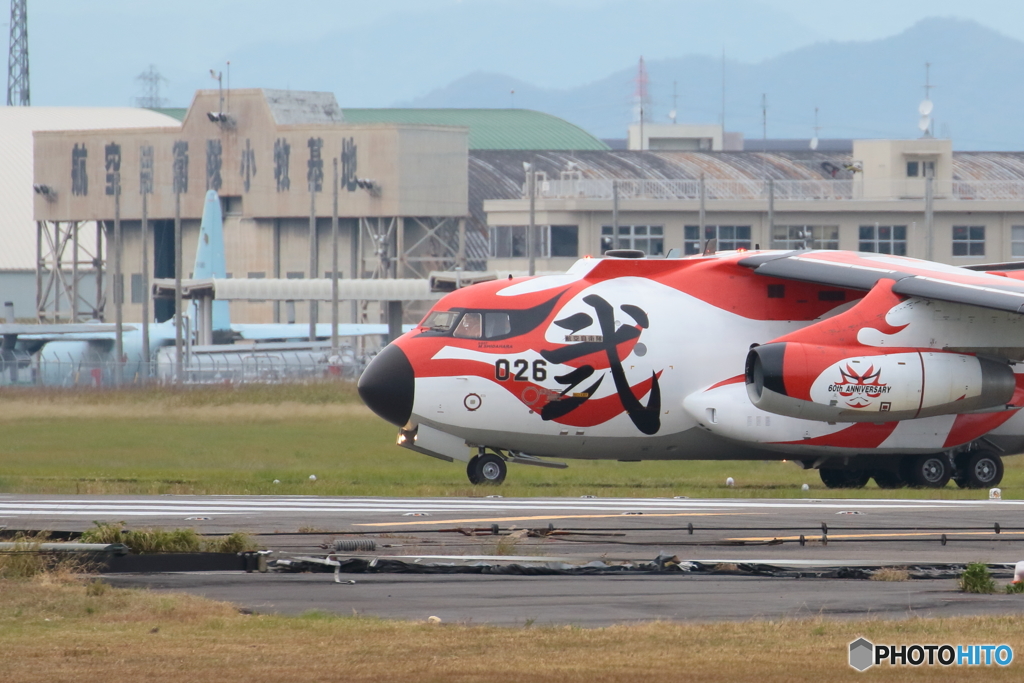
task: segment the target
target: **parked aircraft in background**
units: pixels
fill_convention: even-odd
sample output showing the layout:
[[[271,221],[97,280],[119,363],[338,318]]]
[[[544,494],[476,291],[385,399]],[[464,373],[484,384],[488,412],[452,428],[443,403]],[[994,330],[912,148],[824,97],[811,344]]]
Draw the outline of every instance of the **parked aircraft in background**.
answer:
[[[963,488],[998,485],[1003,473],[1002,454],[1024,451],[1024,375],[1017,373],[1024,355],[1024,273],[1017,264],[967,269],[896,256],[838,251],[732,252],[684,258],[645,259],[640,251],[618,250],[601,259],[582,259],[563,275],[482,283],[451,293],[439,301],[416,329],[400,337],[372,360],[359,381],[360,396],[373,411],[399,427],[399,445],[446,460],[463,460],[472,483],[501,483],[508,462],[555,465],[545,458],[640,460],[791,460],[818,471],[827,487],[863,487],[872,477],[880,487],[943,487],[951,477]]]
[[[40,383],[53,386],[108,383],[114,363],[115,327],[111,324],[84,323],[63,325],[0,325],[3,346],[0,350],[0,383]],[[228,301],[213,301],[213,337],[224,342],[291,342],[309,339],[309,326],[305,324],[231,324]],[[211,190],[206,195],[193,274],[194,279],[226,277],[226,269],[220,200],[216,192]],[[147,364],[155,361],[161,348],[175,345],[175,326],[172,318],[164,323],[149,323],[150,358],[144,358],[141,323],[130,323],[123,326],[123,377],[129,382],[149,372]],[[339,337],[387,336],[387,324],[357,324],[339,324]],[[316,336],[320,339],[331,339],[331,326],[328,322],[316,325]],[[190,328],[186,338],[194,329],[195,313],[187,316]]]

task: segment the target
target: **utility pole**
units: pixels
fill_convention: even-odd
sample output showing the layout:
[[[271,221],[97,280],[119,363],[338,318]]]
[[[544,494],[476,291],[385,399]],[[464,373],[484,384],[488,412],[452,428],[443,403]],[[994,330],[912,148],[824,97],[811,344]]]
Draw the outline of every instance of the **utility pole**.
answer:
[[[332,291],[331,314],[331,334],[332,356],[338,355],[339,351],[338,325],[339,321],[339,297],[338,264],[339,257],[338,236],[339,221],[338,214],[339,191],[338,160],[336,156],[333,160],[333,176],[332,189],[333,199],[332,222],[331,228],[332,232]]]
[[[27,28],[27,0],[11,0],[9,46],[7,93],[6,105],[11,106],[30,106],[29,62]]]
[[[612,228],[613,232],[612,243],[612,248],[617,249],[621,248],[619,233],[619,204],[618,181],[614,179],[612,181]]]
[[[529,222],[527,235],[528,267],[528,274],[531,276],[535,275],[536,265],[535,205],[536,185],[536,172],[533,163],[526,163],[524,166],[528,172],[527,182],[529,197]]]
[[[179,385],[182,383],[183,363],[183,331],[182,326],[183,322],[181,310],[182,306],[182,251],[181,206],[181,188],[175,180],[175,207],[174,230],[175,270],[175,308],[174,312],[175,328],[175,383]]]
[[[143,293],[142,302],[142,352],[145,369],[143,373],[144,382],[150,375],[150,337],[149,333],[150,313],[150,300],[151,296],[149,266],[149,237],[147,192],[144,187],[142,194],[141,238],[142,244],[142,264],[141,271]]]
[[[317,238],[316,215],[315,201],[316,189],[315,180],[311,177],[309,184],[310,198],[309,243],[309,277],[312,279],[316,278],[317,272]],[[318,303],[313,298],[309,302],[309,342],[316,342],[316,328]]]
[[[933,260],[934,240],[934,179],[931,175],[925,178],[925,227],[927,243],[926,244],[926,258],[929,262]]]
[[[122,238],[120,208],[120,171],[114,171],[114,260],[113,289],[115,312],[115,362],[114,371],[115,385],[119,387],[123,384],[123,284],[122,261]]]
[[[702,172],[699,182],[699,227],[698,244],[705,239],[706,225],[706,183],[705,174]]]

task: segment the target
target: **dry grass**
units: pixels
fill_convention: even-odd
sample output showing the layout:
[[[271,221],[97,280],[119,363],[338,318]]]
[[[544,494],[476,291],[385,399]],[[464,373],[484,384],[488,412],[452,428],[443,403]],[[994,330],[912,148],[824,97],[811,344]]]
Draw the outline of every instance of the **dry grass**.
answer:
[[[84,531],[80,540],[85,543],[122,544],[128,546],[135,554],[212,552],[217,553],[237,553],[257,550],[261,548],[253,537],[243,532],[234,532],[226,536],[211,538],[206,538],[190,527],[167,530],[157,528],[127,529],[124,522],[109,523],[96,521],[94,526]]]
[[[27,579],[47,573],[67,574],[88,570],[87,565],[79,558],[63,554],[45,553],[39,552],[40,544],[49,541],[48,534],[44,533],[29,535],[18,533],[13,540],[14,546],[12,550],[0,552],[0,581],[12,579]]]
[[[897,582],[907,581],[909,578],[909,573],[906,569],[895,567],[883,567],[876,571],[871,575],[870,580],[874,581]]]
[[[673,680],[790,682],[862,680],[847,664],[847,644],[859,636],[884,643],[1007,643],[1020,653],[1024,644],[1024,616],[932,620],[837,622],[818,620],[699,624],[654,623],[594,629],[537,626],[512,628],[384,621],[370,618],[336,617],[320,612],[297,618],[241,614],[231,606],[191,596],[101,588],[95,583],[48,576],[25,582],[0,581],[0,636],[4,649],[3,681],[11,683],[92,682],[115,680],[186,680],[197,683],[251,680],[298,681],[503,681],[572,682],[634,681],[670,676]],[[872,669],[871,680],[947,678],[951,680],[1019,680],[1019,667],[964,667],[953,671]]]

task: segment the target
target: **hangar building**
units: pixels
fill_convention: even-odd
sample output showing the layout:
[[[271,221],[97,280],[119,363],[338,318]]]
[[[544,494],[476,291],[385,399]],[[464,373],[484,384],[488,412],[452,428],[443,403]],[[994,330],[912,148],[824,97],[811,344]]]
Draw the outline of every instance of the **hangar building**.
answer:
[[[137,321],[147,289],[143,281],[141,229],[144,195],[150,232],[150,277],[173,278],[175,197],[180,197],[184,278],[193,262],[205,192],[213,188],[222,198],[228,277],[267,278],[302,278],[330,276],[333,162],[337,161],[339,178],[339,276],[356,278],[423,277],[435,270],[487,268],[487,237],[482,194],[469,195],[469,150],[560,149],[607,151],[607,146],[575,126],[551,116],[524,110],[342,110],[330,93],[253,90],[199,91],[180,123],[136,130],[64,131],[36,133],[34,183],[38,188],[34,209],[41,252],[39,318],[67,320],[81,316],[82,292],[93,286],[80,275],[58,278],[57,258],[46,256],[46,246],[54,241],[73,246],[75,232],[88,222],[99,222],[108,243],[115,217],[115,191],[120,181],[120,220],[123,237],[124,319]],[[276,303],[234,303],[232,317],[240,322],[285,322],[286,308]],[[170,318],[174,304],[160,299],[155,306],[157,320]],[[376,311],[364,306],[361,312],[346,312],[346,316],[376,322]],[[306,314],[299,306],[296,322],[306,322]],[[315,215],[314,240],[310,241],[311,215]],[[67,306],[72,298],[80,303],[75,311]]]
[[[792,151],[768,152],[692,151],[531,152],[476,151],[471,154],[470,193],[485,175],[488,187],[483,207],[489,229],[489,268],[513,268],[525,261],[525,232],[530,212],[522,163],[532,163],[537,173],[535,213],[544,258],[538,261],[538,270],[562,270],[580,255],[600,254],[613,247],[636,248],[656,256],[677,248],[684,254],[701,253],[708,239],[717,239],[717,249],[841,249],[906,255],[956,265],[1024,260],[1024,152],[953,152],[950,139],[855,140],[851,152]]]

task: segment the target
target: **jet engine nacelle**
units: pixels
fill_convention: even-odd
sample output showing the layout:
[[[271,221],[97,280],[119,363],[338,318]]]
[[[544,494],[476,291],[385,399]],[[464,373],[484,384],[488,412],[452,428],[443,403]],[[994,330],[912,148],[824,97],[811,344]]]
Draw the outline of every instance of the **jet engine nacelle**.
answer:
[[[796,418],[830,422],[885,422],[975,411],[1004,409],[1015,393],[1015,376],[1009,365],[994,359],[944,352],[908,351],[852,356],[849,348],[784,342],[755,346],[748,354],[745,373],[747,391],[752,403],[764,411]]]

